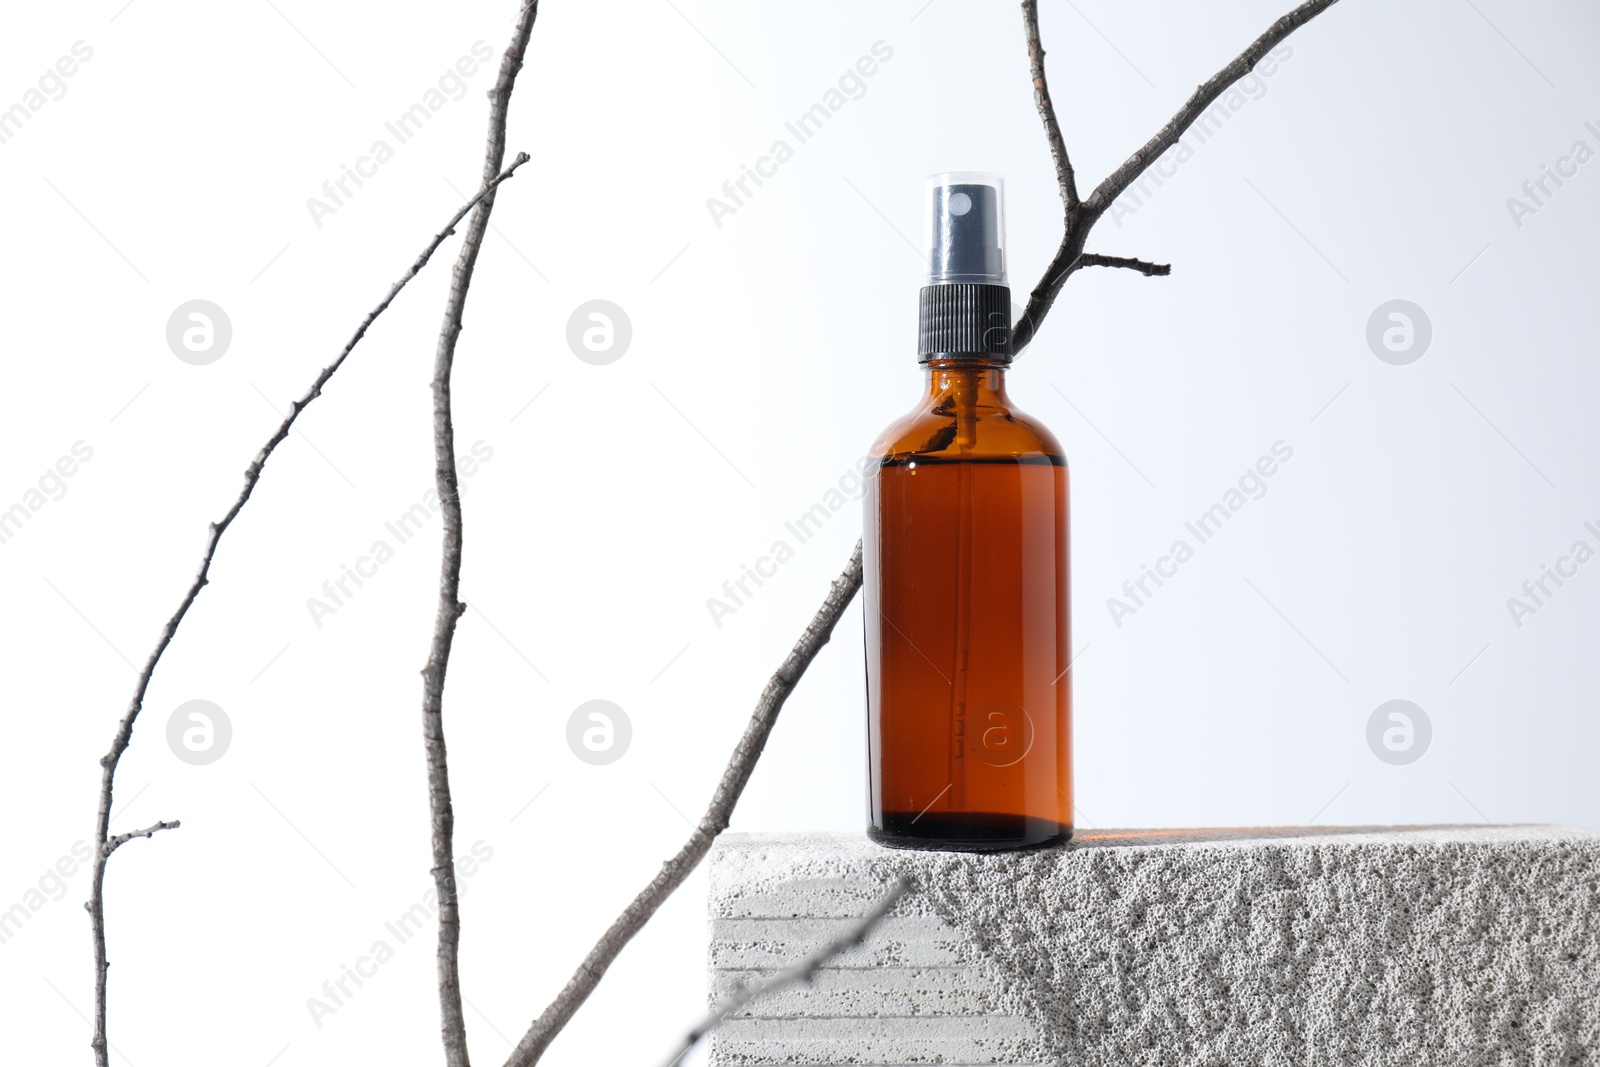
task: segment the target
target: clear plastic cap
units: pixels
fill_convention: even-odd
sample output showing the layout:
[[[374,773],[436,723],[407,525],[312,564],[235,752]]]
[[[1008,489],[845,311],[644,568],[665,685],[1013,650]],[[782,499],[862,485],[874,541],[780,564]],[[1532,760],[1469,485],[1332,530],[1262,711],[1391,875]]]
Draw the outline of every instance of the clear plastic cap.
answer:
[[[1005,285],[1003,191],[1003,178],[995,174],[972,172],[946,172],[928,178],[926,249],[930,266],[925,285],[968,283]]]

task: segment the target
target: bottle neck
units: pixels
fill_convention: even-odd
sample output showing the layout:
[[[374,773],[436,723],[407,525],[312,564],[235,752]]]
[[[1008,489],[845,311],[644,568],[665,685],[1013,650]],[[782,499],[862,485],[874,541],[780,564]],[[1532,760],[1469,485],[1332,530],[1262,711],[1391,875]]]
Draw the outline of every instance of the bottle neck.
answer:
[[[955,359],[935,359],[924,363],[927,398],[935,402],[954,400],[961,406],[1008,407],[1005,372],[1008,365],[1008,360],[974,357]]]

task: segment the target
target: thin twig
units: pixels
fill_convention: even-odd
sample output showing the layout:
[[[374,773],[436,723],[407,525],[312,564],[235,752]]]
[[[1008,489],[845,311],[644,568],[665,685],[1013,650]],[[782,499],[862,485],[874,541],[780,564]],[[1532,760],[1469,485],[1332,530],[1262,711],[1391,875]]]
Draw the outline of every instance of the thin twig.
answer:
[[[104,851],[107,856],[129,841],[138,838],[149,838],[159,831],[169,829],[179,828],[181,824],[177,819],[172,821],[160,821],[142,830],[127,832],[111,838],[105,844]]]
[[[1176,145],[1181,137],[1228,88],[1253,69],[1270,50],[1338,0],[1308,0],[1279,19],[1232,61],[1199,87],[1165,126],[1099,185],[1088,198],[1085,206],[1097,215],[1107,209],[1136,178],[1166,151]]]
[[[1080,203],[1073,170],[1055,109],[1049,93],[1044,64],[1045,55],[1038,27],[1037,0],[1023,0],[1022,6],[1035,104],[1044,126],[1063,204],[1067,229],[1071,229]]]
[[[862,544],[858,541],[848,566],[833,582],[821,607],[763,691],[719,783],[709,807],[683,847],[625,909],[589,953],[562,990],[528,1030],[506,1062],[506,1067],[533,1067],[548,1045],[593,991],[616,956],[706,855],[716,837],[726,828],[738,800],[755,767],[783,705],[814,658],[829,639],[840,618],[862,584]]]
[[[687,1034],[673,1056],[666,1061],[664,1067],[675,1067],[699,1042],[728,1017],[757,1000],[789,986],[809,984],[822,967],[834,958],[862,944],[910,887],[903,878],[895,881],[886,895],[845,934],[767,980],[753,985],[740,985]]]
[[[443,521],[439,598],[434,632],[423,676],[422,712],[431,818],[432,870],[438,904],[439,933],[436,954],[441,1034],[447,1067],[469,1067],[458,958],[460,923],[453,850],[453,816],[442,715],[443,693],[456,624],[466,605],[459,600],[463,531],[452,422],[451,379],[457,341],[463,326],[463,314],[476,262],[495,201],[493,182],[503,163],[509,102],[537,16],[538,0],[525,0],[512,39],[503,56],[496,82],[488,94],[491,104],[483,170],[484,192],[468,224],[455,267],[437,346],[432,388],[434,403],[435,480]]]
[[[1085,255],[1083,251],[1090,231],[1113,202],[1151,165],[1171,148],[1224,92],[1254,67],[1270,50],[1338,0],[1308,0],[1278,20],[1220,71],[1201,86],[1163,127],[1098,186],[1069,215],[1058,250],[1029,297],[1013,331],[1013,351],[1019,354],[1033,339],[1068,277],[1081,267],[1091,265],[1129,267],[1149,276],[1169,273],[1171,268],[1151,270],[1143,261]],[[1035,0],[1023,0],[1022,7],[1032,73],[1035,79],[1035,97],[1057,167],[1058,183],[1065,204],[1077,197],[1070,165],[1062,166],[1065,154],[1058,123],[1046,92],[1041,93],[1043,69]]]
[[[1117,257],[1086,253],[1079,258],[1078,267],[1095,266],[1124,268],[1134,270],[1147,276],[1165,276],[1171,273],[1171,264],[1159,264],[1145,261],[1130,257]]]
[[[135,692],[107,754],[100,761],[103,768],[96,825],[96,850],[89,901],[84,905],[90,913],[96,966],[95,1033],[91,1043],[98,1067],[109,1067],[106,1016],[107,966],[103,893],[106,862],[110,855],[110,819],[115,774],[119,761],[131,743],[132,734],[154,672],[186,614],[208,582],[208,573],[222,536],[249,501],[269,458],[290,432],[299,415],[314,401],[376,320],[423,267],[460,222],[482,197],[491,193],[529,159],[523,153],[456,212],[380,302],[362,322],[336,359],[321,371],[305,394],[291,405],[288,415],[250,463],[238,498],[220,521],[210,525],[207,544],[196,576],[173,616],[169,619],[137,679]]]

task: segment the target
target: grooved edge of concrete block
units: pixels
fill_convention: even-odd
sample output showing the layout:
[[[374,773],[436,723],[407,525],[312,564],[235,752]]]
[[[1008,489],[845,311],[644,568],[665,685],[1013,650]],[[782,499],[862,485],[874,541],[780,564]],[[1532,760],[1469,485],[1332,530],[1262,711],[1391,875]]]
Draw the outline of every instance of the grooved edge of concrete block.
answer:
[[[723,835],[711,856],[709,991],[714,1002],[740,981],[768,975],[826,943],[871,905],[895,876],[908,876],[917,888],[862,946],[834,960],[812,984],[765,998],[726,1022],[712,1037],[711,1062],[719,1067],[852,1064],[1073,1065],[1354,1064],[1600,1064],[1600,834],[1550,825],[1114,831],[1087,833],[1065,849],[985,855],[893,851],[851,834]]]

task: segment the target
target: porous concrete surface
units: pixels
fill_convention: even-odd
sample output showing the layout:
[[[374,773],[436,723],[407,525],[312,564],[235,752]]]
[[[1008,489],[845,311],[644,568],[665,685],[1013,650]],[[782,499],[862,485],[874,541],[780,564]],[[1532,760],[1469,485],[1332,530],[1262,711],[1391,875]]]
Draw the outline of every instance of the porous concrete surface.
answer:
[[[1470,1067],[1600,1065],[1600,834],[1549,826],[1093,831],[1066,847],[1022,853],[964,854],[886,850],[852,834],[723,835],[711,858],[711,999],[796,961],[846,931],[898,875],[916,886],[864,945],[833,960],[811,985],[763,998],[725,1022],[711,1040],[714,1065],[1072,1065],[1076,1067],[1220,1067],[1224,1065],[1384,1065]]]

